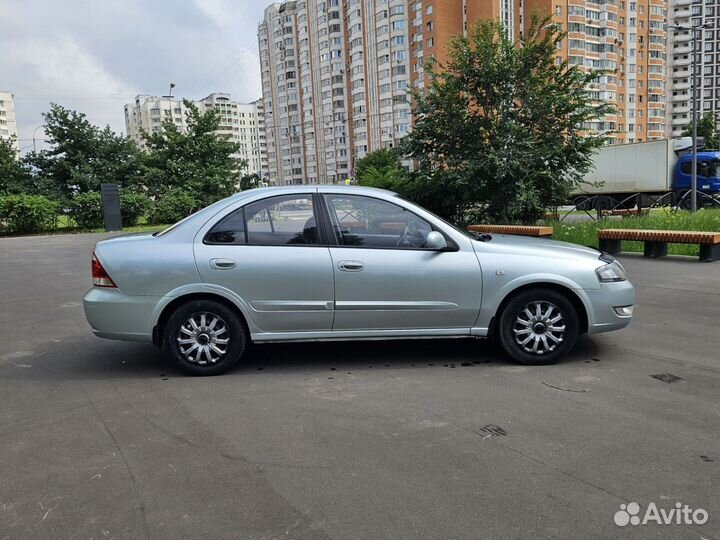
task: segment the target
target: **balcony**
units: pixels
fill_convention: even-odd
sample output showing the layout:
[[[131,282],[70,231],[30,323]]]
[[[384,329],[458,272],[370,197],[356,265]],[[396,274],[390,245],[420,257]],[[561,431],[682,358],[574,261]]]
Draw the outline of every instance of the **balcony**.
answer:
[[[675,91],[689,90],[690,88],[690,84],[689,82],[687,83],[676,83],[678,84],[673,83],[672,86],[672,90]]]
[[[672,96],[671,99],[673,103],[684,102],[690,101],[689,100],[690,96],[686,93],[682,94],[680,94]]]
[[[673,46],[672,54],[677,55],[681,55],[685,54],[689,55],[691,52],[691,47],[689,46],[684,43]]]
[[[675,21],[679,19],[685,19],[691,17],[692,14],[690,9],[679,9],[677,12],[673,12],[673,16]]]
[[[676,125],[678,127],[683,127],[689,123],[689,119],[687,118],[676,118],[678,119],[673,119],[672,118],[671,123],[674,129],[675,129]]]
[[[686,104],[682,104],[680,105],[674,105],[672,108],[672,113],[675,114],[685,114],[690,113],[690,106]]]
[[[682,33],[672,37],[674,43],[686,42],[690,42],[691,38],[691,36],[689,32],[685,32],[683,33]]]

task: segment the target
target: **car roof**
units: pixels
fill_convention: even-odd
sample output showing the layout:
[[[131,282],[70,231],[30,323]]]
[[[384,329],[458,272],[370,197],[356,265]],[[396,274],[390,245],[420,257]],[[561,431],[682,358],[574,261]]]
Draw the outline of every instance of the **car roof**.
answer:
[[[274,195],[292,194],[312,192],[329,193],[347,192],[348,194],[359,195],[375,195],[396,196],[396,193],[388,190],[363,186],[351,185],[352,186],[328,184],[302,184],[304,185],[281,186],[274,186],[250,189],[238,193],[231,197],[238,199],[261,194]]]

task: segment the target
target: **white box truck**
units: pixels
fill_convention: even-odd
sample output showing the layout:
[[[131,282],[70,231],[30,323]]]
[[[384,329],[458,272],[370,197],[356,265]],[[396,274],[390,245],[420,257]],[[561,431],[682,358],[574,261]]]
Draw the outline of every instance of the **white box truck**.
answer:
[[[595,168],[584,179],[584,183],[573,194],[573,203],[581,209],[608,210],[614,208],[633,208],[638,202],[645,207],[655,204],[677,205],[680,200],[689,207],[689,197],[685,196],[690,187],[692,141],[690,137],[673,140],[663,140],[607,146],[600,148],[593,158]],[[720,152],[714,151],[698,151],[697,189],[709,197],[701,195],[698,202],[699,207],[711,197],[717,197],[720,193]]]

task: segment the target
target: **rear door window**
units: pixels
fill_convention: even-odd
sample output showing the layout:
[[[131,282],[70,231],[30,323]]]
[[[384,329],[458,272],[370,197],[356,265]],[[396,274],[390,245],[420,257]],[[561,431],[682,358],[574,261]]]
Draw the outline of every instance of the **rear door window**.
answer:
[[[253,202],[235,211],[224,218],[214,226],[206,238],[206,243],[217,244],[285,245],[318,245],[320,241],[312,194],[301,194],[272,197]]]

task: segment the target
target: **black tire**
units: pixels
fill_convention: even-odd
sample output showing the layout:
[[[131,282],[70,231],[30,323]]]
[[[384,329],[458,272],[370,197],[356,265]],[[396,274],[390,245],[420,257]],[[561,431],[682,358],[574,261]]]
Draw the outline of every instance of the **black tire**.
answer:
[[[163,341],[168,354],[175,364],[188,374],[201,376],[222,374],[228,371],[239,361],[245,350],[248,339],[244,325],[234,311],[222,303],[210,300],[193,300],[179,306],[171,315],[164,327]],[[199,328],[207,330],[195,331],[191,325],[191,318]],[[191,340],[186,344],[179,343],[179,339]],[[198,345],[195,351],[188,351],[194,344]],[[207,326],[203,327],[199,323],[204,320]],[[218,321],[210,329],[213,320]],[[217,351],[226,351],[221,356]],[[227,344],[221,342],[227,339]],[[199,353],[201,348],[206,349]]]
[[[498,340],[506,354],[518,363],[529,365],[537,365],[554,364],[574,348],[579,334],[579,321],[577,312],[571,301],[560,292],[545,288],[538,288],[521,291],[507,303],[499,316],[497,328]],[[560,326],[551,326],[539,320],[535,322],[526,314],[525,309],[533,305],[540,305],[542,314],[546,313],[546,308],[553,307],[547,320],[552,321],[559,313],[562,318],[558,321],[564,328],[563,332],[552,331],[552,328],[560,328]],[[552,348],[536,353],[528,350],[524,347],[532,348],[536,341],[540,342],[537,349],[545,349],[545,343],[549,343]],[[517,342],[530,337],[530,342],[524,346]],[[544,325],[544,332],[538,334],[535,332],[543,330],[541,326],[532,326],[539,323]],[[530,322],[529,326],[525,324],[525,318]],[[536,340],[536,336],[545,336],[544,341],[541,337]],[[531,332],[524,332],[529,328]]]
[[[572,202],[577,210],[582,211],[587,211],[591,210],[590,197],[586,196],[578,196],[573,199]]]
[[[608,211],[612,209],[616,204],[616,202],[614,198],[607,196],[598,196],[595,200],[594,209],[598,211]]]

